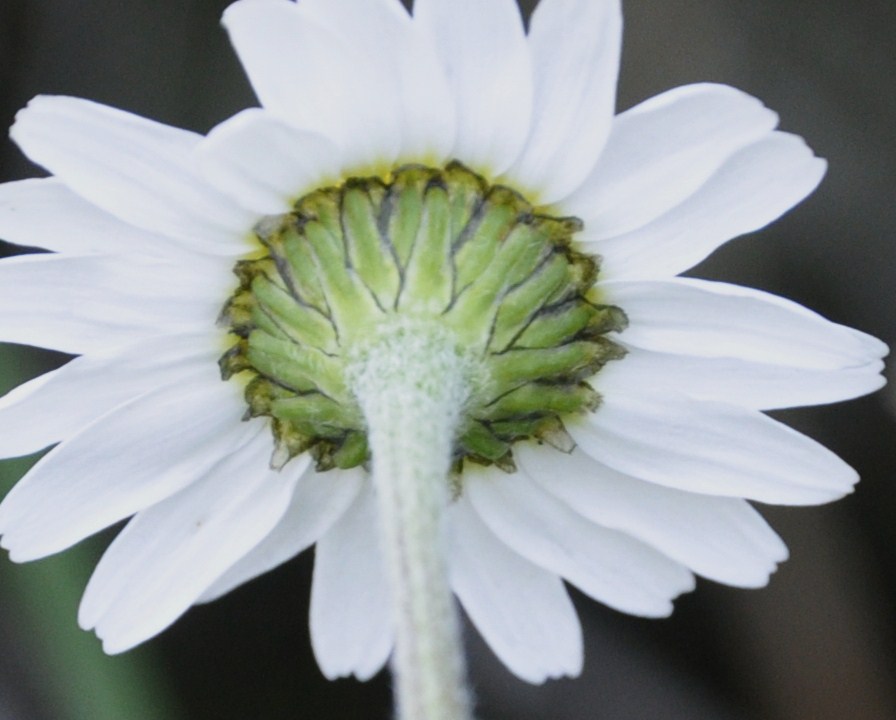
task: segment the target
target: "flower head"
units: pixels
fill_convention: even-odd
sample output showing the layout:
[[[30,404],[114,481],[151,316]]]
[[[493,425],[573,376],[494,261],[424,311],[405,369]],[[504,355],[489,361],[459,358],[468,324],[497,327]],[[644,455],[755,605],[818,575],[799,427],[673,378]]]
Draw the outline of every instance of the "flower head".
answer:
[[[622,14],[616,0],[540,0],[527,33],[513,0],[416,0],[413,16],[394,0],[239,0],[223,19],[261,104],[223,122],[205,137],[73,97],[38,97],[19,114],[11,137],[53,177],[0,185],[0,237],[53,251],[0,262],[0,339],[73,353],[79,357],[0,399],[0,457],[32,453],[56,444],[0,505],[2,541],[16,562],[47,556],[130,516],[91,577],[78,618],[115,653],[161,632],[193,604],[211,600],[316,544],[311,617],[312,642],[325,675],[370,677],[393,649],[390,601],[378,540],[374,489],[369,479],[371,418],[386,400],[367,390],[404,367],[392,361],[398,341],[436,359],[418,382],[446,386],[456,398],[448,515],[450,585],[475,625],[509,669],[530,682],[580,671],[581,632],[563,580],[621,612],[665,616],[698,575],[739,587],[763,586],[787,549],[747,501],[792,505],[828,502],[851,491],[855,471],[817,443],[763,414],[765,410],[845,400],[880,388],[884,344],[781,298],[735,285],[678,277],[730,239],[765,226],[812,192],[826,169],[799,138],[776,130],[777,117],[756,100],[727,86],[681,86],[614,116]]]

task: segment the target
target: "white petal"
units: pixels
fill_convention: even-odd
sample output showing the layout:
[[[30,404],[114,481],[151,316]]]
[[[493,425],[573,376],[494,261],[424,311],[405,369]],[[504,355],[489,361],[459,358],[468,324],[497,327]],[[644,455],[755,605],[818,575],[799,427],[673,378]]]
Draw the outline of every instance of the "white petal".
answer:
[[[605,300],[622,308],[629,319],[629,326],[618,337],[625,344],[649,350],[702,357],[730,357],[748,361],[822,370],[834,370],[863,366],[887,354],[887,347],[877,339],[848,327],[834,323],[796,303],[765,292],[729,284],[686,278],[677,278],[663,281],[625,281],[600,283],[598,287]]]
[[[528,37],[534,76],[534,105],[532,129],[523,154],[507,174],[511,182],[526,189],[534,189],[540,202],[552,203],[566,196],[580,186],[595,165],[607,139],[613,122],[622,33],[622,14],[619,0],[541,0],[532,15]]]
[[[186,611],[211,582],[262,539],[280,519],[288,503],[296,478],[296,470],[279,472],[268,469],[273,443],[267,428],[261,427],[256,437],[184,490],[141,512],[133,518],[106,551],[91,578],[80,607],[79,622],[84,629],[95,628],[107,653],[122,652],[161,632]]]
[[[567,424],[568,430],[582,449],[598,461],[620,472],[663,485],[688,491],[713,495],[741,497],[774,504],[805,505],[827,502],[849,493],[858,479],[854,470],[819,443],[756,411],[724,404],[650,393],[650,388],[643,388],[639,394],[618,391],[609,383],[597,382],[597,388],[604,398],[601,406],[584,421]]]
[[[0,506],[0,529],[3,533],[2,547],[9,549],[11,559],[21,562],[55,553],[108,526],[179,491],[197,479],[222,458],[227,458],[256,423],[239,422],[245,406],[236,383],[225,383],[215,377],[217,368],[202,366],[194,376],[173,387],[166,386],[145,394],[105,415],[47,454],[11,491]]]
[[[684,567],[628,535],[593,524],[547,493],[526,476],[519,473],[509,474],[490,468],[464,475],[464,490],[479,515],[492,532],[519,554],[543,568],[560,575],[592,597],[618,610],[642,616],[666,616],[672,612],[671,598],[694,588],[694,578]]]
[[[743,147],[767,135],[777,124],[777,115],[749,95],[724,85],[698,84],[676,88],[650,99],[619,115],[615,120],[607,145],[592,173],[578,190],[560,204],[564,212],[582,218],[586,228],[583,238],[590,240],[605,239],[643,226],[689,197],[712,176],[726,160]]]
[[[514,447],[514,456],[522,470],[549,492],[562,500],[571,508],[593,522],[628,533],[703,576],[732,585],[749,587],[764,586],[777,563],[787,558],[787,551],[782,541],[755,510],[745,500],[695,494],[655,485],[615,471],[595,461],[578,449],[568,454],[535,445],[523,444]]]
[[[397,80],[388,71],[384,60],[378,57],[368,57],[347,38],[332,30],[298,4],[285,0],[240,0],[226,9],[223,21],[255,91],[263,106],[283,120],[303,129],[323,134],[335,141],[342,151],[345,164],[351,168],[368,165],[389,164],[398,156],[401,144],[401,110]]]
[[[21,180],[0,185],[0,237],[14,244],[45,248],[52,251],[75,255],[92,254],[112,254],[145,255],[156,257],[173,257],[186,252],[182,244],[125,223],[75,194],[56,178]]]
[[[162,332],[183,333],[213,331],[221,308],[236,283],[228,265],[199,260],[186,266],[148,259],[97,256],[77,257],[41,254],[12,257],[0,261],[0,340],[44,347],[75,354],[87,353],[136,341]]]
[[[810,194],[819,184],[826,170],[826,161],[813,157],[811,150],[796,136],[775,132],[768,137],[744,148],[734,155],[690,197],[652,222],[630,232],[588,244],[605,259],[601,270],[607,278],[645,278],[674,276],[696,265],[728,240],[762,228],[782,215]],[[592,239],[587,229],[581,239]]]
[[[454,103],[443,71],[433,45],[425,39],[399,0],[302,0],[301,8],[347,39],[364,54],[364,62],[379,62],[381,70],[396,78],[401,104],[401,161],[441,163],[447,159],[454,143],[455,131]]]
[[[360,680],[370,679],[383,665],[391,652],[393,641],[393,630],[385,563],[381,553],[375,498],[370,483],[366,484],[350,508],[329,532],[316,544],[310,614],[310,625],[313,650],[323,673],[329,680],[353,674]]]
[[[886,383],[881,373],[884,366],[882,360],[872,360],[858,366],[827,370],[763,363],[737,358],[710,358],[655,352],[629,346],[623,362],[613,362],[601,369],[601,377],[619,387],[623,385],[634,390],[647,387],[656,393],[681,393],[697,399],[720,401],[755,409],[766,410],[824,404],[850,399],[873,392]]]
[[[450,574],[452,587],[473,623],[495,653],[513,673],[527,682],[540,683],[549,678],[576,676],[581,672],[583,660],[582,633],[575,610],[559,577],[529,562],[503,544],[480,520],[466,498],[462,497],[449,508],[448,522],[451,529]]]
[[[222,350],[215,345],[214,338],[206,334],[156,338],[124,348],[78,357],[59,369],[41,376],[12,390],[0,400],[0,458],[28,455],[74,435],[107,412],[157,387],[176,386],[192,376],[195,365],[206,364],[213,368]]]
[[[199,601],[208,602],[220,597],[236,587],[286,562],[313,544],[329,530],[356,498],[361,488],[364,476],[361,470],[340,471],[334,470],[319,474],[312,468],[308,468],[298,481],[289,506],[277,526],[254,548],[211,585],[203,594]],[[292,471],[289,465],[285,469]]]
[[[258,109],[250,109],[240,113],[214,128],[206,139],[197,148],[197,162],[208,182],[244,206],[262,214],[281,214],[288,211],[295,199],[339,175],[339,149],[322,135],[297,129]]]
[[[514,0],[415,0],[414,19],[437,50],[456,104],[457,134],[452,155],[478,172],[493,176],[499,175],[510,167],[525,146],[531,123],[533,102],[533,88],[531,59],[518,6]]]
[[[29,157],[57,176],[78,195],[119,218],[138,227],[182,240],[194,249],[223,254],[241,254],[247,251],[242,237],[253,225],[252,215],[242,210],[207,186],[198,176],[190,161],[192,150],[201,139],[200,135],[168,126],[119,110],[85,100],[67,97],[39,96],[17,114],[11,135]]]

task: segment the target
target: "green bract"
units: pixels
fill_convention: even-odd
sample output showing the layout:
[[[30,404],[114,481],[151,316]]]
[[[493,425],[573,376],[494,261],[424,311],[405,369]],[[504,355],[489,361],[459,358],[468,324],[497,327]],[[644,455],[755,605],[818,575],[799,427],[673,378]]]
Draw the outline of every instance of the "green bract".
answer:
[[[398,168],[388,177],[351,178],[338,186],[317,190],[301,198],[289,214],[264,220],[255,230],[266,254],[236,264],[240,287],[224,307],[223,320],[239,340],[220,360],[225,379],[243,371],[251,374],[245,394],[250,416],[271,416],[281,463],[306,450],[314,454],[320,470],[358,466],[369,459],[365,423],[352,389],[352,379],[386,333],[434,331],[451,339],[445,351],[456,353],[469,369],[467,402],[455,446],[456,469],[467,459],[513,470],[511,445],[521,439],[536,438],[570,451],[562,418],[596,409],[600,398],[585,380],[624,352],[605,336],[626,326],[621,309],[598,303],[592,289],[598,270],[598,259],[576,251],[570,242],[582,224],[576,219],[542,215],[513,189],[489,183],[456,162],[442,169],[411,165]]]

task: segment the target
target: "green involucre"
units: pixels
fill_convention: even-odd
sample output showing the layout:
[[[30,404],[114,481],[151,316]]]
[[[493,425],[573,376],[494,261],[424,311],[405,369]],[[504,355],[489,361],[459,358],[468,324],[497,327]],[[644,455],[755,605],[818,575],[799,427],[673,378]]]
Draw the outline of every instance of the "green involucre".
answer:
[[[320,470],[359,466],[368,460],[365,422],[351,388],[351,374],[376,347],[378,337],[398,325],[445,330],[470,371],[469,394],[455,446],[455,467],[460,472],[465,459],[513,470],[512,443],[534,437],[568,452],[571,448],[562,418],[596,409],[600,397],[586,382],[607,362],[625,354],[605,334],[623,329],[627,319],[619,308],[595,303],[592,288],[598,272],[598,259],[574,250],[571,239],[582,228],[579,220],[539,214],[522,196],[505,186],[492,186],[458,163],[439,169],[412,165],[396,169],[389,178],[351,178],[341,185],[317,190],[300,199],[289,214],[264,220],[255,230],[265,256],[239,262],[234,269],[241,285],[225,306],[221,319],[238,340],[221,359],[222,377],[250,373],[245,393],[249,417],[270,416],[277,445],[276,463],[284,463],[301,452],[312,452]]]

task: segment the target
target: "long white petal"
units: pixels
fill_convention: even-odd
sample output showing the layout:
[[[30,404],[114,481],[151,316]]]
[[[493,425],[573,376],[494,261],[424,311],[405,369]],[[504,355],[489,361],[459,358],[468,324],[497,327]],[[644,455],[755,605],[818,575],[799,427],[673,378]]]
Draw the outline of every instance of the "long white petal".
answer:
[[[441,163],[450,155],[455,135],[455,119],[454,104],[444,72],[432,44],[425,39],[399,0],[301,0],[302,9],[348,40],[364,54],[364,62],[378,62],[379,71],[395,78],[400,99],[401,145],[400,161],[421,161]]]
[[[458,160],[487,175],[496,176],[507,170],[517,158],[525,145],[531,124],[533,103],[533,87],[531,59],[518,6],[515,0],[415,0],[414,20],[437,50],[456,104],[456,138],[452,155]]]
[[[313,650],[323,674],[329,679],[352,675],[363,681],[370,678],[382,667],[389,655],[394,641],[385,563],[381,554],[375,498],[372,487],[368,481],[349,509],[330,531],[319,540],[316,546],[311,600],[310,623]]]
[[[234,455],[212,467],[206,475],[175,495],[137,514],[109,547],[91,577],[79,610],[79,622],[84,629],[95,628],[107,653],[123,652],[159,633],[186,611],[210,583],[262,539],[279,520],[287,506],[297,475],[295,469],[271,470],[268,465],[273,444],[268,429],[260,427],[257,434]]]
[[[755,410],[679,396],[651,393],[651,388],[642,388],[638,393],[617,391],[610,383],[596,383],[604,400],[597,411],[578,423],[568,423],[567,428],[582,450],[613,469],[655,483],[692,492],[745,498],[782,505],[809,505],[831,501],[851,492],[858,478],[854,470],[834,454],[813,440]]]
[[[2,546],[10,550],[10,558],[18,562],[39,558],[62,550],[92,534],[179,491],[204,474],[211,466],[232,454],[255,423],[239,422],[246,406],[235,383],[224,383],[217,377],[216,368],[203,366],[194,376],[173,387],[167,386],[143,395],[105,415],[47,454],[12,490],[0,505],[0,530],[3,534]]]
[[[761,410],[769,410],[838,402],[871,393],[883,386],[885,380],[881,374],[885,364],[880,360],[870,360],[861,365],[827,370],[759,362],[728,357],[712,358],[656,352],[628,346],[624,361],[610,363],[601,370],[602,381],[611,381],[615,387],[623,386],[633,389],[648,387],[655,393],[681,393],[697,399],[718,401]]]
[[[226,9],[223,21],[253,87],[263,106],[283,120],[305,130],[321,133],[335,141],[342,151],[345,164],[351,168],[392,163],[401,149],[401,119],[398,84],[379,58],[367,56],[347,38],[336,32],[297,4],[288,0],[240,0]]]
[[[756,511],[744,500],[689,493],[646,482],[615,471],[597,462],[578,449],[569,454],[530,444],[514,446],[514,456],[523,471],[553,495],[561,499],[571,508],[593,522],[625,532],[645,542],[699,574],[714,580],[737,586],[752,587],[764,585],[777,563],[787,558],[787,550],[781,540]]]
[[[747,146],[729,158],[699,189],[678,205],[644,226],[613,237],[592,236],[587,229],[580,239],[597,241],[586,244],[604,258],[603,270],[608,278],[660,278],[674,276],[696,265],[728,240],[760,229],[778,218],[811,193],[819,184],[826,170],[826,162],[814,156],[800,137],[776,132],[765,138]]]
[[[531,683],[540,683],[549,678],[579,675],[583,661],[582,635],[577,615],[562,582],[558,576],[531,563],[508,548],[482,523],[466,497],[462,497],[449,508],[448,524],[451,529],[450,572],[451,585],[473,623],[494,652],[515,675]]]
[[[580,217],[585,223],[584,239],[601,240],[644,226],[694,193],[737,151],[767,135],[777,125],[777,116],[756,99],[731,87],[705,83],[675,88],[650,99],[617,116],[605,149],[593,171],[581,187],[559,204],[562,212]]]
[[[339,176],[340,150],[327,138],[317,133],[300,130],[259,109],[248,109],[217,126],[197,148],[197,162],[208,182],[246,207],[263,214],[280,214],[288,211],[295,200],[305,193]]]
[[[533,124],[524,152],[507,174],[508,181],[527,189],[534,189],[540,202],[552,203],[566,196],[580,186],[595,165],[610,132],[614,114],[622,32],[622,14],[619,0],[541,0],[532,15],[528,37],[534,76],[534,101]]]
[[[158,387],[175,387],[191,377],[196,366],[204,363],[213,368],[221,351],[213,342],[214,338],[207,334],[158,337],[126,347],[79,357],[60,368],[19,386],[0,399],[0,457],[12,457],[30,454],[75,435],[92,422],[116,407]]]
[[[302,475],[295,488],[289,506],[277,526],[254,548],[211,585],[202,595],[198,602],[208,602],[220,597],[236,587],[282,564],[317,542],[343,514],[355,499],[360,491],[364,477],[361,470],[344,471],[332,470],[322,474],[309,467]],[[295,471],[287,466],[290,472]]]
[[[882,342],[862,332],[832,322],[796,303],[768,293],[730,284],[686,278],[678,278],[662,281],[611,281],[599,284],[598,288],[606,300],[622,308],[629,319],[629,327],[618,336],[623,343],[643,349],[702,357],[729,357],[749,361],[820,370],[834,370],[863,366],[886,355],[888,349]]]
[[[43,254],[12,257],[0,262],[0,340],[39,346],[76,354],[98,351],[143,339],[161,332],[182,333],[213,331],[217,316],[236,282],[227,263],[220,265],[212,261],[196,262],[187,267],[157,260],[102,256],[73,257]]]
[[[560,575],[592,597],[618,610],[642,616],[668,616],[672,611],[672,598],[694,588],[694,578],[683,566],[629,535],[602,527],[589,521],[543,490],[526,476],[516,473],[512,475],[490,468],[465,474],[464,490],[479,515],[491,531],[518,553],[535,564]]]
[[[18,245],[37,247],[71,255],[98,254],[121,254],[171,258],[182,256],[187,263],[191,256],[183,243],[127,224],[77,195],[56,178],[42,178],[21,180],[0,185],[0,238]]]
[[[201,139],[200,135],[168,126],[119,110],[81,99],[56,96],[39,96],[17,114],[11,135],[29,157],[57,176],[78,195],[119,218],[138,227],[185,241],[189,247],[214,253],[236,255],[246,253],[243,236],[253,225],[252,216],[207,186],[199,177],[191,163],[191,151]]]

